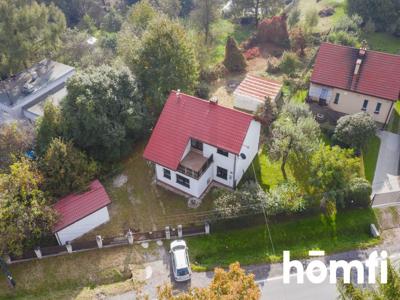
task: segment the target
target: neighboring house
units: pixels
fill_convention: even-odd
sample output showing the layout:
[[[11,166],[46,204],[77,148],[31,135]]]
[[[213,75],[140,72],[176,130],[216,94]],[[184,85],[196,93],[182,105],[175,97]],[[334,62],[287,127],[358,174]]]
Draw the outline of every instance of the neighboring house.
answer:
[[[88,191],[80,194],[71,194],[59,200],[53,207],[59,216],[59,219],[53,230],[59,244],[64,245],[68,242],[80,237],[104,223],[108,222],[110,218],[107,206],[112,202],[103,186],[97,179],[90,184]]]
[[[380,52],[368,50],[364,48],[360,49],[327,43],[323,43],[320,47],[316,60],[311,80],[309,92],[309,99],[317,101],[322,105],[327,105],[330,109],[340,113],[349,114],[365,111],[371,115],[375,121],[386,125],[392,112],[394,103],[400,98],[400,55],[396,55]]]
[[[276,101],[276,99],[280,96],[281,92],[282,84],[279,82],[273,80],[255,76],[248,74],[245,78],[236,89],[233,94],[234,96],[234,107],[251,112],[257,112],[260,108],[264,106],[266,98],[269,97],[272,101]]]
[[[66,93],[65,86],[66,81],[73,75],[75,71],[73,67],[49,60],[44,60],[28,69],[6,80],[0,82],[0,111],[6,112],[14,118],[18,118],[25,117],[33,121],[39,116],[43,115],[43,103],[48,97],[56,106]]]
[[[229,188],[235,188],[257,153],[258,149],[260,132],[260,123],[254,120],[253,116],[236,110],[221,106],[217,102],[204,100],[178,92],[172,91],[169,96],[144,152],[144,158],[154,163],[155,167],[157,183],[198,198],[202,197],[211,183],[215,182]]]

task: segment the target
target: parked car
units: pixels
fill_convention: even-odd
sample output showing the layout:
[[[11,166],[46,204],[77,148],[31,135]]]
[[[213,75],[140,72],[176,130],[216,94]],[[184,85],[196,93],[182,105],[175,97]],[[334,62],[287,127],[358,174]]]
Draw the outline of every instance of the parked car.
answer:
[[[184,240],[174,240],[170,245],[171,263],[173,274],[175,281],[180,282],[187,281],[191,279],[191,273],[189,257],[188,253],[188,249]]]

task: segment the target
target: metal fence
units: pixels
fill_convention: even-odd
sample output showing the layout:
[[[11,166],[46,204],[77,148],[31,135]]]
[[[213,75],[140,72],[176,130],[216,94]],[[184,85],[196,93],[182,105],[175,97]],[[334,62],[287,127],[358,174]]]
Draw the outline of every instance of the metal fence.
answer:
[[[197,226],[183,227],[182,225],[178,225],[175,229],[168,226],[163,230],[144,232],[134,232],[128,231],[126,236],[112,237],[102,237],[98,235],[94,240],[72,242],[65,245],[60,245],[45,247],[38,247],[34,249],[25,251],[22,255],[18,256],[10,255],[6,257],[6,261],[8,264],[44,258],[69,254],[97,249],[107,248],[128,245],[138,244],[146,242],[169,239],[173,239],[208,234],[210,233],[210,227],[209,223],[206,223],[202,226]]]

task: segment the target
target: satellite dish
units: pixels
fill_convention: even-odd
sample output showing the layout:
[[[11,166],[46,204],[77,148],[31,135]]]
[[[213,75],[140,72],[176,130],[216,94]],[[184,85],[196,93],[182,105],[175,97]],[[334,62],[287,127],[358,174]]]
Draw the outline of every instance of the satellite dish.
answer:
[[[246,155],[244,153],[240,153],[240,157],[243,159],[246,159]]]

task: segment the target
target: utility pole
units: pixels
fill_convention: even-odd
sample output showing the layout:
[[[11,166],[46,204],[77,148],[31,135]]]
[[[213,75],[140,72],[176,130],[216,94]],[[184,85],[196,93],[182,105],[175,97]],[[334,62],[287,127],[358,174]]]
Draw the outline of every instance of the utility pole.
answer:
[[[10,288],[15,288],[16,284],[16,283],[9,270],[7,265],[1,257],[0,259],[0,268],[3,272],[5,275],[7,279],[8,285],[9,283]]]

